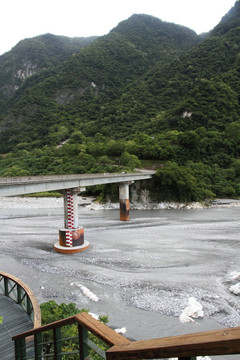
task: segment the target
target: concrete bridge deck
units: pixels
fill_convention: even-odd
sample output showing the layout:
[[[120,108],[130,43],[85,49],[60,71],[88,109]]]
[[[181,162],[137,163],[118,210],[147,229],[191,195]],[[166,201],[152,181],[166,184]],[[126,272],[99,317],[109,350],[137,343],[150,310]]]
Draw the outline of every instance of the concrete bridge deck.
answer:
[[[42,176],[35,176],[13,177],[8,177],[0,178],[0,196],[11,196],[24,195],[32,193],[49,191],[53,191],[76,188],[80,188],[88,186],[100,185],[114,183],[118,183],[141,180],[146,180],[152,178],[156,171],[140,171],[142,172],[130,173],[114,173],[92,174],[58,175],[48,176],[50,175]]]

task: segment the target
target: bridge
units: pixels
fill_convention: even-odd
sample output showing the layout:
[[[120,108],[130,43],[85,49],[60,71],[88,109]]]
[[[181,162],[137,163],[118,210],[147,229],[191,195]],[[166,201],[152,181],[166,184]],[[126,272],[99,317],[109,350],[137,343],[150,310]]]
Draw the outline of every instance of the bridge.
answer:
[[[79,226],[78,213],[78,203],[77,198],[78,194],[86,190],[87,186],[111,184],[119,184],[120,221],[129,221],[130,218],[129,213],[129,186],[135,181],[151,179],[155,172],[145,170],[132,173],[114,173],[92,174],[41,176],[8,177],[0,178],[0,197],[7,196],[15,196],[31,194],[40,192],[57,191],[63,192],[64,196],[64,228],[59,230],[59,242],[54,244],[54,249],[58,252],[68,254],[80,252],[86,249],[90,246],[89,242],[84,239],[84,228]]]

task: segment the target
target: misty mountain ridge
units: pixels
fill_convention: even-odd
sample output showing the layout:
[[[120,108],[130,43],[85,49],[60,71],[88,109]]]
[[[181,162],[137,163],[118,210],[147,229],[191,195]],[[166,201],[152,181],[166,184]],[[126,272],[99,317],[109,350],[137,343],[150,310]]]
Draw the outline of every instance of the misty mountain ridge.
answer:
[[[42,71],[44,72],[41,78],[35,79],[38,83],[42,78],[54,73],[56,73],[58,67],[74,53],[78,51],[85,46],[89,45],[97,37],[81,38],[69,38],[62,36],[58,36],[50,34],[44,34],[31,39],[26,39],[21,41],[10,51],[0,56],[0,106],[13,96],[18,89],[24,84],[25,80],[31,76],[38,74]]]
[[[32,39],[23,40],[11,51],[0,57],[0,84],[2,109],[9,110],[20,101],[19,107],[24,94],[24,104],[26,95],[32,87],[35,94],[40,83],[42,88],[47,87],[45,95],[59,105],[65,105],[77,101],[87,94],[91,96],[104,92],[109,94],[111,99],[114,94],[120,94],[125,86],[140,76],[144,75],[157,61],[163,65],[193,46],[198,42],[198,37],[193,31],[182,26],[166,23],[149,15],[134,15],[127,20],[122,22],[107,35],[99,38],[73,39],[46,34]],[[11,114],[9,118],[15,121]],[[4,120],[4,127],[8,126]],[[36,108],[36,104],[32,105]]]

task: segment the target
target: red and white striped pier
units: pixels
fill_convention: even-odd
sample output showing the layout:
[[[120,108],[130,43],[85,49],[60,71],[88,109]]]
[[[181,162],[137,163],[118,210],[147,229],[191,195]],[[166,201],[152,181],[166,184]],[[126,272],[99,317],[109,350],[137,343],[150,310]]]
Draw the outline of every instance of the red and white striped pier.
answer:
[[[66,189],[64,192],[64,221],[65,227],[59,230],[59,243],[55,243],[54,248],[57,252],[66,254],[70,254],[82,251],[86,249],[90,246],[89,242],[84,240],[84,228],[78,225],[78,203],[77,194],[86,189]]]

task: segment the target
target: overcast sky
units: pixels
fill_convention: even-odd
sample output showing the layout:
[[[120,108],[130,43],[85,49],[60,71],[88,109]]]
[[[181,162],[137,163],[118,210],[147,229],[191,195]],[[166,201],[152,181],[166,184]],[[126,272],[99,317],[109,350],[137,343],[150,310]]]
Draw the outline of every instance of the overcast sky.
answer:
[[[133,14],[137,14],[142,13],[154,16],[164,21],[171,22],[189,27],[198,33],[206,32],[212,29],[231,8],[235,4],[236,0],[0,0],[0,12],[1,16],[0,25],[1,42],[0,43],[0,54],[10,50],[14,46],[21,40],[47,33],[72,37],[84,37],[94,35],[102,35],[106,34],[121,21],[127,19]]]

